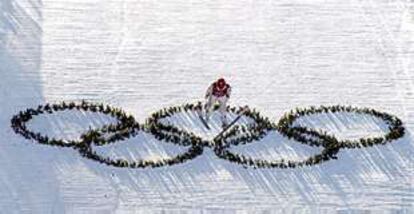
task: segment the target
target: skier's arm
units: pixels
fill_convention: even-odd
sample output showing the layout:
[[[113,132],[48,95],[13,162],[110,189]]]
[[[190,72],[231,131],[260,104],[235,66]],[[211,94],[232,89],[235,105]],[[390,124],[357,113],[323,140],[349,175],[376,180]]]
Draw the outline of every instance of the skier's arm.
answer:
[[[210,96],[211,96],[213,88],[213,85],[210,85],[207,90],[206,93],[205,97],[206,99]]]
[[[231,93],[231,87],[229,86],[227,90],[227,92],[226,97],[229,98]]]

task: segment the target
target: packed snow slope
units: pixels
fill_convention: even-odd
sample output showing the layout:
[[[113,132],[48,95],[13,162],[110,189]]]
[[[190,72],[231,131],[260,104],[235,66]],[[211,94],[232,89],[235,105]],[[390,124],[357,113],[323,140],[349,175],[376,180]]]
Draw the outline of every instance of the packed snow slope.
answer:
[[[334,1],[315,1],[183,0],[161,1],[141,0],[0,0],[0,213],[160,213],[164,212],[189,213],[266,213],[281,212],[315,213],[381,211],[387,213],[414,213],[414,208],[414,80],[414,2],[400,0]],[[201,100],[209,83],[222,76],[226,77],[234,89],[229,104],[253,106],[275,123],[286,112],[296,107],[339,104],[373,108],[393,114],[402,119],[407,130],[405,137],[387,145],[339,151],[338,159],[315,166],[296,169],[260,169],[246,168],[217,158],[208,147],[201,156],[182,164],[154,169],[121,169],[102,165],[82,157],[73,149],[39,145],[16,135],[10,127],[10,118],[21,110],[48,102],[88,100],[120,107],[134,116],[141,124],[153,112],[165,107]],[[70,111],[36,117],[29,124],[29,128],[52,136],[74,139],[90,128],[110,123],[112,119],[98,114]],[[306,118],[299,123],[323,129],[344,139],[380,135],[385,131],[382,122],[371,118],[344,114]],[[284,138],[278,132],[272,132],[259,142],[231,147],[232,151],[255,157],[276,160],[280,158],[301,159],[321,151]],[[152,135],[140,135],[125,141],[98,148],[99,154],[129,158],[158,158],[178,154],[187,148],[155,140]],[[178,125],[206,136],[212,136],[187,121],[172,118]]]

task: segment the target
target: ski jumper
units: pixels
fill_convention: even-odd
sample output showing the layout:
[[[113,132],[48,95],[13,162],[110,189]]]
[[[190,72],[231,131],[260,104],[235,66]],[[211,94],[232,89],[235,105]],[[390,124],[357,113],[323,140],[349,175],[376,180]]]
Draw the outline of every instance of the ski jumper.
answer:
[[[214,82],[214,83],[210,85],[208,89],[207,88],[206,96],[205,96],[207,100],[205,105],[206,115],[206,119],[208,122],[211,113],[211,109],[214,107],[215,103],[219,103],[219,111],[221,115],[221,119],[223,123],[223,124],[227,124],[226,117],[226,104],[230,96],[231,92],[231,88],[229,84],[225,83],[224,86],[220,87],[218,83],[219,82]]]

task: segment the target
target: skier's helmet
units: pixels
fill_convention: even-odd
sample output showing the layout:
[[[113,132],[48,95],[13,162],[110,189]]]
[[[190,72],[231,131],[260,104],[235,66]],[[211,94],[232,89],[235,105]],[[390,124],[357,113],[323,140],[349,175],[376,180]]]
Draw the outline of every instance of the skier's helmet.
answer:
[[[219,88],[221,88],[225,87],[226,83],[225,79],[223,78],[221,78],[217,80],[217,84]]]

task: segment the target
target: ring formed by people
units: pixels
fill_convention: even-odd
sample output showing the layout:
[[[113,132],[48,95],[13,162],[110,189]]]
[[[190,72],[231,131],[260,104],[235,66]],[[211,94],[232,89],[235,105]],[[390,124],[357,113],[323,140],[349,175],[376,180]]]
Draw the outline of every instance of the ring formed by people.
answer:
[[[248,167],[261,168],[294,168],[319,164],[336,158],[341,149],[346,149],[368,147],[391,142],[403,137],[405,133],[405,129],[401,120],[395,116],[373,109],[348,106],[326,106],[303,108],[298,108],[287,113],[276,123],[272,123],[269,119],[261,115],[257,110],[246,107],[227,107],[227,112],[248,118],[254,122],[247,124],[232,124],[218,134],[212,140],[205,139],[190,131],[179,128],[170,123],[166,124],[162,120],[181,112],[197,112],[202,110],[202,103],[188,104],[161,109],[150,116],[144,124],[139,124],[132,115],[129,115],[121,109],[102,104],[98,104],[83,101],[79,102],[64,102],[53,104],[40,105],[35,108],[30,108],[20,112],[12,117],[11,126],[15,132],[25,138],[41,144],[63,147],[71,147],[77,150],[84,157],[108,165],[116,167],[141,168],[150,168],[174,165],[191,160],[202,154],[205,147],[210,147],[219,158]],[[335,136],[324,131],[295,124],[295,122],[302,117],[319,114],[341,112],[370,115],[383,121],[388,127],[388,131],[384,136],[367,138],[361,138],[357,140],[342,140]],[[51,114],[66,110],[98,112],[114,118],[117,123],[105,125],[96,129],[91,129],[81,135],[78,140],[69,140],[53,138],[41,133],[34,132],[27,127],[27,123],[35,117],[42,114]],[[114,159],[100,155],[93,148],[125,140],[143,133],[153,135],[155,139],[181,146],[189,146],[187,150],[173,157],[154,160],[136,160],[132,161],[120,158]],[[280,160],[276,161],[261,159],[256,159],[230,151],[231,146],[257,142],[267,135],[271,131],[277,131],[284,137],[309,146],[321,147],[322,149],[320,153],[299,161],[295,160]]]

